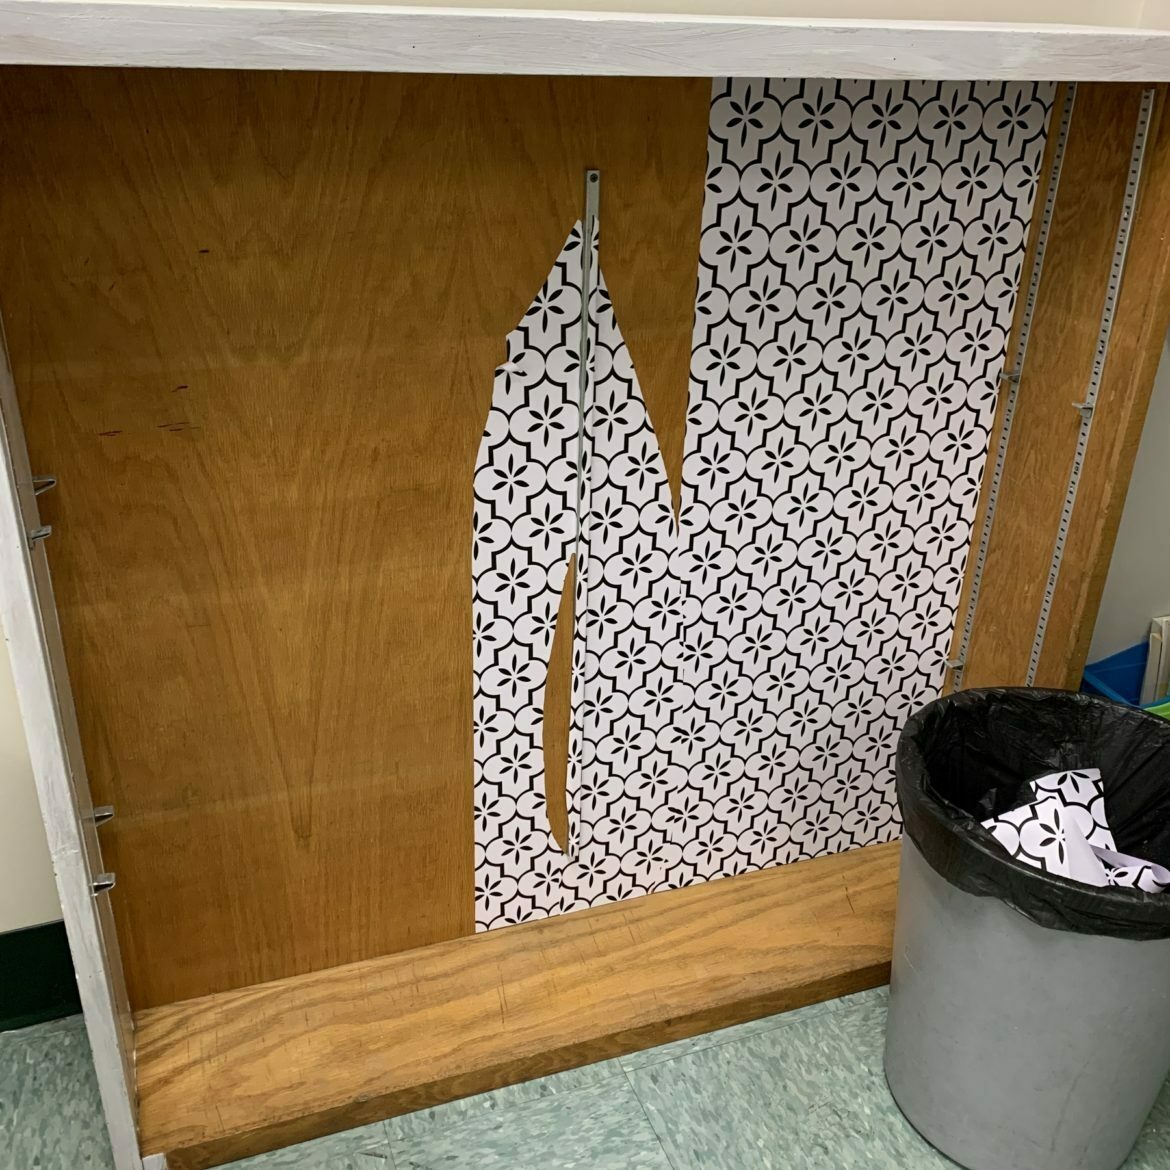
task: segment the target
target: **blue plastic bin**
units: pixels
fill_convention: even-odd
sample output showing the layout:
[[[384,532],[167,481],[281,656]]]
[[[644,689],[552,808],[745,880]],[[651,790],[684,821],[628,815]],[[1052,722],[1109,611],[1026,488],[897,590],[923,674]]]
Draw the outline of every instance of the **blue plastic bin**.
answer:
[[[1148,643],[1142,642],[1099,661],[1086,666],[1080,691],[1102,696],[1132,706],[1141,706],[1139,698],[1148,656]],[[1164,696],[1154,703],[1144,705],[1144,709],[1170,719],[1170,696]]]

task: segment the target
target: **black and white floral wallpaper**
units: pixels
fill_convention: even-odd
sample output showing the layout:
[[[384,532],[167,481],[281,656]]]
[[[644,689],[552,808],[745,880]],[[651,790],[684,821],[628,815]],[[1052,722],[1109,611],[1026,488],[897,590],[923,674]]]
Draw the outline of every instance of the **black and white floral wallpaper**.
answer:
[[[892,766],[896,733],[906,715],[941,688],[1054,90],[1052,84],[735,80],[714,83],[680,514],[675,522],[662,458],[602,278],[591,297],[584,418],[579,415],[582,229],[575,227],[542,289],[508,341],[476,466],[473,563],[477,924],[481,929],[891,839],[898,834]],[[570,837],[567,853],[552,839],[545,807],[541,723],[549,651],[568,559],[579,555],[568,789]]]

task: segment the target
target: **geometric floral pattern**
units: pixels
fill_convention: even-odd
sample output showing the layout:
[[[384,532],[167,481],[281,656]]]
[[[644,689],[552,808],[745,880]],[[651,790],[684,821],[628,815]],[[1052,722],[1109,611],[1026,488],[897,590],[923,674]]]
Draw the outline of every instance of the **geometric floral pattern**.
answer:
[[[675,523],[658,445],[601,278],[589,307],[586,412],[578,413],[581,240],[576,228],[539,295],[508,343],[476,469],[474,562],[477,924],[481,929],[891,839],[899,832],[893,788],[893,742],[906,715],[941,689],[1054,91],[1050,83],[735,80],[714,83],[680,514]],[[570,848],[566,856],[547,831],[540,720],[549,647],[568,560],[579,553],[569,771]]]
[[[1107,884],[1114,887],[1139,889],[1144,892],[1158,894],[1170,889],[1170,872],[1164,867],[1110,851],[1096,849],[1095,853],[1104,866]]]
[[[1084,880],[1091,879],[1093,885],[1105,885],[1105,876],[1090,847],[1059,797],[1049,796],[1010,811],[983,823],[1010,856],[1047,873]]]
[[[530,904],[562,908],[565,859],[550,832],[544,793],[542,723],[548,664],[567,567],[578,537],[578,459],[583,447],[579,406],[581,283],[581,233],[578,223],[520,325],[507,336],[505,362],[496,370],[492,403],[478,453],[474,482],[472,553],[472,610],[474,769],[477,925],[495,923],[503,908]]]
[[[1117,852],[1113,834],[1106,817],[1104,787],[1099,768],[1052,773],[1033,779],[1024,790],[1025,804],[982,823],[1010,856],[1048,873],[1070,878],[1089,885],[1135,888],[1157,894],[1170,887],[1170,872],[1158,865]]]
[[[1090,846],[1095,846],[1108,850],[1116,850],[1115,841],[1106,816],[1103,780],[1099,769],[1092,768],[1047,774],[1029,782],[1033,802],[1052,796],[1058,796],[1068,815],[1069,819]]]

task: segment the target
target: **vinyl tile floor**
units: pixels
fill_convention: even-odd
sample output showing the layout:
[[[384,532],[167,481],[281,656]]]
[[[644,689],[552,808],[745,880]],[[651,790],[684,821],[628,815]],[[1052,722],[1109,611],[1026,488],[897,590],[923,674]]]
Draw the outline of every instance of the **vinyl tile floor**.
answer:
[[[667,1045],[234,1163],[233,1170],[850,1170],[944,1170],[954,1165],[923,1142],[902,1118],[887,1091],[881,1069],[887,992],[882,988]],[[84,1030],[78,1018],[0,1035],[0,1170],[112,1170]],[[1170,1165],[1170,1088],[1168,1084],[1125,1170],[1166,1170]]]

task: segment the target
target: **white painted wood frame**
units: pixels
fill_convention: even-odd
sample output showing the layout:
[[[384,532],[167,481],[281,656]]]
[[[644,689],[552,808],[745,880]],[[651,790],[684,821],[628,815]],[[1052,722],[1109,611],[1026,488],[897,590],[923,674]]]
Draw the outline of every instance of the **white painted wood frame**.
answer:
[[[144,1170],[137,1140],[131,1017],[108,894],[93,894],[93,880],[103,867],[43,541],[30,542],[28,536],[41,522],[5,343],[0,354],[0,626],[7,641],[41,809],[117,1170]]]
[[[1170,81],[1170,33],[1137,27],[943,21],[835,20],[619,12],[410,7],[374,3],[303,0],[0,0],[0,63],[519,74],[571,74],[673,76],[786,76],[852,78],[1009,79]]]

